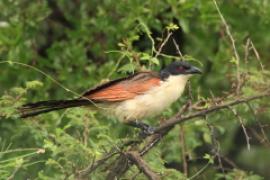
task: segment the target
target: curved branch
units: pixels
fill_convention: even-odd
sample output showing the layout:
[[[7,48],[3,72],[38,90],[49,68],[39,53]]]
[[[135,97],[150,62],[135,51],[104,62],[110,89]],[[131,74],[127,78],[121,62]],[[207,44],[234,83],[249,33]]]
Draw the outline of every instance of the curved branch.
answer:
[[[180,110],[175,116],[169,119],[163,123],[156,129],[155,134],[151,135],[149,140],[140,150],[139,147],[143,141],[135,141],[124,146],[132,146],[125,152],[122,153],[126,155],[120,156],[115,159],[113,163],[117,168],[112,168],[109,175],[108,174],[108,179],[113,178],[113,176],[121,177],[132,165],[136,164],[146,175],[150,172],[150,168],[142,169],[141,164],[137,164],[138,158],[134,160],[134,156],[130,155],[130,152],[136,153],[139,158],[143,156],[159,143],[162,138],[176,125],[193,119],[198,117],[202,117],[206,115],[223,109],[227,109],[230,107],[241,104],[250,102],[251,101],[261,99],[265,97],[270,97],[270,91],[266,91],[267,93],[255,95],[250,97],[242,98],[233,101],[220,104],[216,104],[213,106],[203,110],[192,113],[188,115],[182,116],[185,110]],[[83,176],[86,176],[92,172],[99,166],[105,163],[107,157],[103,163],[102,160],[98,160],[94,167],[90,167],[88,171],[84,171]],[[123,163],[123,157],[126,161],[127,159],[131,162],[127,163]],[[127,155],[132,158],[127,158]],[[142,167],[148,167],[147,165]],[[141,160],[143,159],[138,159]]]
[[[127,152],[127,155],[130,161],[131,160],[138,168],[138,169],[142,171],[148,178],[148,179],[153,180],[159,180],[160,178],[157,174],[150,169],[150,168],[142,158],[138,152],[134,151],[129,151],[131,152]]]
[[[155,132],[155,134],[151,135],[151,138],[149,142],[139,151],[140,155],[141,156],[145,155],[148,152],[154,147],[158,144],[158,143],[175,125],[186,122],[186,121],[191,120],[195,118],[204,116],[213,112],[215,112],[224,109],[228,109],[228,107],[250,102],[251,101],[264,98],[265,97],[270,97],[270,93],[268,90],[267,93],[255,95],[255,96],[244,98],[238,99],[233,101],[218,105],[215,105],[207,109],[196,112],[189,115],[183,116],[180,115],[183,113],[178,113],[173,117],[163,123],[159,126]],[[122,161],[117,160],[116,158],[115,163],[117,167],[122,166],[121,172],[117,172],[118,177],[126,173],[133,163],[123,166],[121,165]],[[133,148],[136,149],[137,147]]]
[[[265,97],[270,96],[270,92],[263,94],[261,94],[250,97],[239,99],[226,103],[218,105],[213,106],[207,109],[196,112],[186,116],[179,116],[181,115],[175,116],[166,121],[162,124],[156,129],[155,133],[159,133],[167,129],[167,128],[175,126],[177,124],[183,123],[184,122],[195,118],[204,116],[210,113],[233,106],[251,101],[258,99],[264,98]]]

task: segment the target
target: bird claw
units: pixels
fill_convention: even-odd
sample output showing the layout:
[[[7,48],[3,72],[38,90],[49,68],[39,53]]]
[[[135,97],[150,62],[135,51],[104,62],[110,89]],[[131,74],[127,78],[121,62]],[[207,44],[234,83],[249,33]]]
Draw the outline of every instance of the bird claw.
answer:
[[[140,137],[144,138],[151,135],[155,133],[156,128],[148,125],[147,125],[142,128],[140,133],[139,134]]]
[[[141,129],[141,132],[139,134],[140,137],[144,138],[155,133],[156,128],[142,122],[136,121],[132,121],[134,122],[129,122],[128,124],[134,127]]]

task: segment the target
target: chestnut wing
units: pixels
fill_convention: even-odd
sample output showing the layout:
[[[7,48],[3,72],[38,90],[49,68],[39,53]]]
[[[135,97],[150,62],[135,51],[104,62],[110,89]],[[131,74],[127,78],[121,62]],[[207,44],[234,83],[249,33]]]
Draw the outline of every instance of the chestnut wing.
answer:
[[[143,94],[152,88],[159,85],[161,81],[161,80],[158,75],[155,74],[151,72],[141,72],[139,73],[131,76],[127,78],[124,78],[109,82],[95,88],[85,93],[83,96],[94,101],[101,102],[111,102],[122,101],[126,100],[131,99],[138,95]]]

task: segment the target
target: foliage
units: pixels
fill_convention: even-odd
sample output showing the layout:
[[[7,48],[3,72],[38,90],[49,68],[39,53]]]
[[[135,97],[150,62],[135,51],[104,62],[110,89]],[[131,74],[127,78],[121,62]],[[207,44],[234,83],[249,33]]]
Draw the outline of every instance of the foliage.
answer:
[[[101,158],[112,149],[120,147],[126,140],[136,137],[138,131],[119,123],[117,119],[84,108],[76,108],[58,112],[53,112],[24,120],[18,117],[17,108],[27,102],[52,99],[71,99],[78,96],[87,89],[103,82],[138,71],[148,69],[157,70],[174,60],[184,59],[204,69],[204,74],[200,77],[192,77],[191,87],[182,98],[159,116],[148,121],[156,126],[160,120],[174,116],[191,97],[195,109],[203,109],[213,105],[212,97],[223,97],[220,101],[231,100],[264,92],[270,85],[269,75],[270,17],[270,2],[262,0],[254,1],[225,0],[216,2],[226,21],[233,36],[240,59],[236,58],[228,32],[213,1],[182,0],[148,1],[137,0],[127,1],[79,1],[49,0],[45,1],[4,0],[0,2],[0,93],[0,179],[75,179],[79,171]],[[246,139],[239,120],[232,110],[223,110],[176,127],[165,136],[158,145],[147,154],[144,159],[154,172],[158,172],[164,179],[204,179],[266,179],[270,178],[268,169],[270,160],[269,147],[269,127],[265,127],[270,115],[269,101],[263,99],[250,102],[250,107],[245,104],[233,108],[241,117],[250,137],[250,152],[246,146]],[[88,176],[92,179],[105,179],[109,165],[100,167]],[[140,172],[136,166],[132,166],[122,178],[130,178],[145,179],[144,174]],[[180,57],[172,38],[178,46],[184,56]],[[189,173],[186,173],[182,164],[187,161]],[[184,142],[179,138],[184,131]],[[222,169],[218,158],[222,156]],[[241,86],[240,91],[236,93],[237,86]]]

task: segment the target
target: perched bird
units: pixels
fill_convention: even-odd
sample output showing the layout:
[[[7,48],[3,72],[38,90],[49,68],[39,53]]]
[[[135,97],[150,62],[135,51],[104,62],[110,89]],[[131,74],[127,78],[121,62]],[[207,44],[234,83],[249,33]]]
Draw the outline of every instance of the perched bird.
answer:
[[[182,94],[189,78],[194,74],[201,74],[201,70],[184,61],[174,61],[159,72],[155,72],[149,71],[136,73],[127,77],[122,78],[111,81],[91,89],[85,93],[80,98],[69,100],[52,100],[26,104],[19,108],[20,113],[22,118],[24,118],[56,110],[64,109],[73,107],[86,106],[94,107],[103,111],[116,117],[121,121],[129,125],[137,127],[142,129],[144,133],[149,134],[153,133],[153,128],[150,126],[142,122],[144,118],[156,115],[160,113],[178,99]]]

